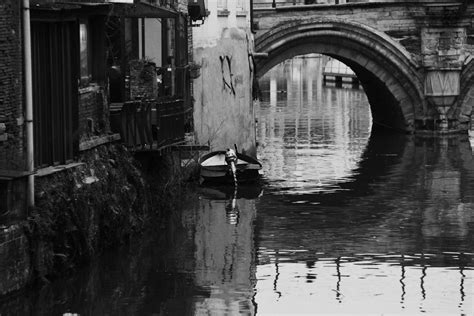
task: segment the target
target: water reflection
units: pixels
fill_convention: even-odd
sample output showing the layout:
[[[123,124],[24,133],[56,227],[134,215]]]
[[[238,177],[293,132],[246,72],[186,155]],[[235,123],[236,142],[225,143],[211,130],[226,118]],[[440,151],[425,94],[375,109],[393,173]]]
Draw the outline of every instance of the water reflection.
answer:
[[[194,240],[195,248],[195,283],[199,286],[209,289],[210,295],[195,302],[196,315],[220,314],[237,315],[241,314],[250,315],[254,314],[253,295],[253,290],[255,282],[254,271],[255,267],[253,241],[253,222],[256,215],[255,200],[237,199],[237,189],[231,197],[223,200],[208,199],[205,195],[200,197],[196,211],[196,223]]]
[[[474,160],[469,137],[460,137],[438,140],[389,133],[371,128],[369,108],[362,91],[324,87],[316,66],[324,64],[320,59],[290,61],[263,78],[264,100],[261,104],[258,129],[259,154],[264,166],[264,180],[261,186],[235,187],[199,187],[176,209],[165,227],[159,227],[129,248],[107,256],[75,276],[54,282],[41,289],[17,296],[0,303],[0,315],[22,314],[53,315],[67,312],[88,315],[285,315],[326,313],[353,314],[469,314],[473,311],[474,285]]]
[[[259,134],[261,158],[265,167],[266,193],[257,201],[256,244],[258,255],[256,301],[259,307],[259,314],[332,312],[348,314],[357,313],[408,313],[429,312],[462,314],[473,310],[473,282],[474,162],[468,136],[439,140],[410,137],[371,129],[369,107],[363,96],[352,97],[361,91],[317,87],[310,89],[310,84],[319,80],[307,80],[307,85],[294,85],[290,69],[304,70],[311,76],[312,65],[318,66],[318,61],[302,59],[280,65],[263,79],[267,94],[260,108]],[[282,78],[286,78],[286,89],[299,91],[280,97]],[[335,93],[345,94],[346,98],[337,98],[335,103],[327,96]],[[311,91],[316,89],[322,90],[314,97]],[[300,95],[312,95],[307,102]],[[320,128],[314,137],[311,131]]]
[[[371,116],[365,94],[359,90],[323,87],[322,71],[326,58],[293,59],[270,71],[260,82],[264,100],[259,110],[258,135],[260,157],[266,174],[270,174],[273,181],[280,181],[277,189],[296,194],[318,192],[322,187],[326,192],[329,187],[337,189],[338,183],[352,176],[369,137],[371,129]]]
[[[456,314],[467,313],[472,310],[472,298],[467,299],[465,291],[466,274],[462,269],[458,271],[428,266],[406,265],[399,255],[390,260],[385,259],[380,262],[373,256],[367,255],[359,258],[349,258],[323,259],[304,263],[288,262],[258,265],[257,274],[258,279],[256,293],[259,315],[292,314],[306,314],[330,312],[346,315],[364,313],[362,314],[406,313],[411,315],[420,312],[447,314]],[[467,279],[472,285],[472,273]],[[472,289],[468,292],[472,294]]]

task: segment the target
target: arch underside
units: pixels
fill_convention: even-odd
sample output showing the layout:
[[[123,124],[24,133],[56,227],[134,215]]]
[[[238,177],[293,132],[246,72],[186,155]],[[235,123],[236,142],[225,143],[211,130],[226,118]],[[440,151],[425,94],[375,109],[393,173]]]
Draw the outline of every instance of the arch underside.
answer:
[[[428,110],[422,97],[421,84],[417,73],[408,66],[403,69],[393,61],[393,52],[387,50],[386,54],[374,44],[370,46],[346,36],[346,34],[340,36],[336,33],[332,36],[325,35],[325,31],[323,35],[313,34],[299,35],[295,38],[280,38],[272,42],[257,45],[258,52],[268,52],[269,58],[257,62],[257,76],[261,76],[273,67],[283,61],[297,56],[312,53],[318,53],[328,55],[345,63],[355,72],[367,95],[371,108],[374,123],[385,126],[410,132],[415,130],[415,121],[422,121]]]

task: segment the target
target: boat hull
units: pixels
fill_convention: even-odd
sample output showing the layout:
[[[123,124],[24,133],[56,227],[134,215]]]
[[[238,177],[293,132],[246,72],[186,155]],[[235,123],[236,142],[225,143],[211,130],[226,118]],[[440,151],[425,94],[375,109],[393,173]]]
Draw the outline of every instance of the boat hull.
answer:
[[[234,183],[234,178],[230,166],[225,161],[225,151],[216,151],[205,155],[199,160],[201,180],[205,182],[224,183]],[[262,167],[259,161],[251,157],[238,153],[237,152],[236,174],[237,178],[237,182],[241,183],[255,181],[260,177],[259,171]]]
[[[234,178],[230,170],[226,171],[222,171],[206,170],[201,169],[200,177],[201,176],[203,182],[234,183]],[[243,171],[237,170],[237,183],[245,183],[255,181],[261,176],[257,170],[249,170]]]

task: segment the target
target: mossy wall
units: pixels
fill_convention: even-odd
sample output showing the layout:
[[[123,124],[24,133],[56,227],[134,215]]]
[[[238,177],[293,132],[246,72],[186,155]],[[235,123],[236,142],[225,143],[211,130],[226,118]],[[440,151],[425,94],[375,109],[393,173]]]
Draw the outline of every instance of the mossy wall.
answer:
[[[28,218],[7,227],[0,227],[0,258],[5,258],[0,263],[0,307],[6,295],[19,290],[30,284],[45,282],[75,272],[79,266],[89,262],[98,256],[105,249],[129,244],[131,237],[139,237],[147,229],[159,234],[166,232],[167,221],[176,214],[186,190],[186,179],[193,178],[194,164],[182,167],[179,154],[172,152],[157,154],[148,153],[132,155],[123,145],[116,143],[100,146],[81,153],[74,164],[65,169],[35,177],[35,188],[36,206],[29,210]]]
[[[105,248],[125,242],[131,234],[139,232],[143,225],[153,213],[149,188],[142,172],[131,154],[122,145],[104,145],[83,153],[80,158],[81,165],[36,179],[35,193],[36,197],[36,207],[31,211],[26,227],[30,242],[33,273],[42,278],[72,270],[78,264],[88,260]]]

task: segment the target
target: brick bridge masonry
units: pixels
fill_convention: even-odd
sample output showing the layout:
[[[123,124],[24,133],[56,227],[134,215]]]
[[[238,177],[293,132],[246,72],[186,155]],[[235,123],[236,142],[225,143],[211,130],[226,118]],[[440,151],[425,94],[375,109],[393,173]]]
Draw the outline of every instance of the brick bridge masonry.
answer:
[[[466,133],[470,127],[474,98],[474,2],[470,1],[411,1],[356,3],[337,5],[306,5],[259,9],[254,9],[255,49],[256,53],[268,53],[268,58],[256,58],[257,76],[261,76],[274,66],[289,58],[309,53],[322,53],[338,59],[352,68],[362,83],[370,104],[374,123],[414,133]],[[254,54],[258,57],[266,54]]]

